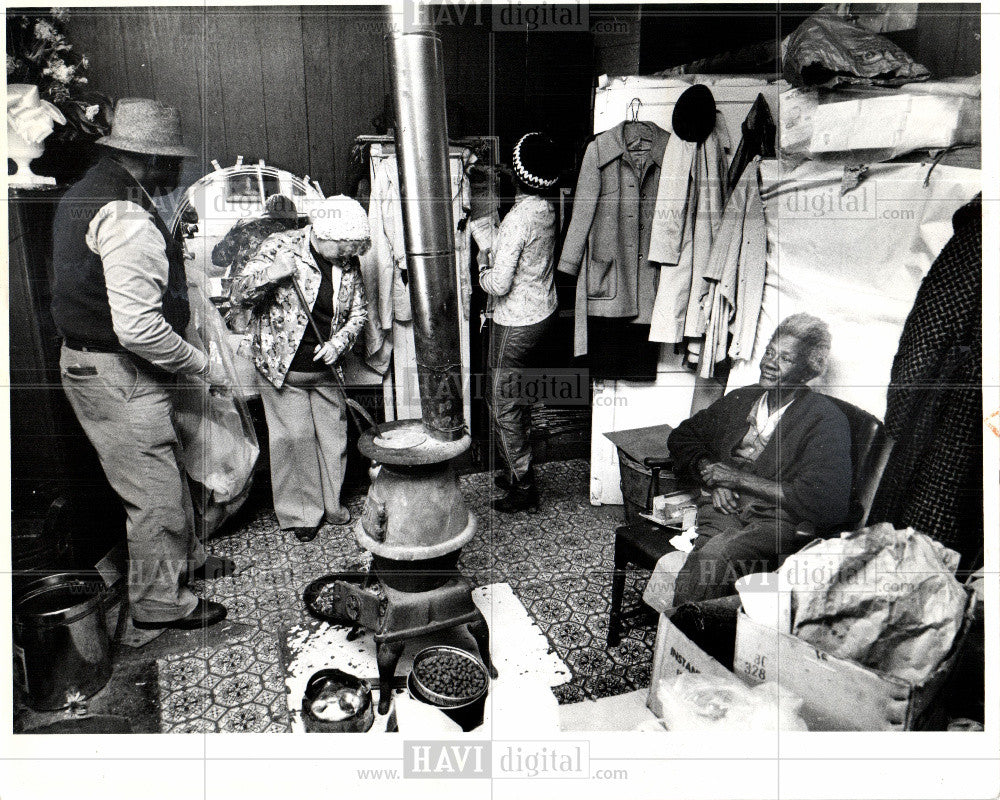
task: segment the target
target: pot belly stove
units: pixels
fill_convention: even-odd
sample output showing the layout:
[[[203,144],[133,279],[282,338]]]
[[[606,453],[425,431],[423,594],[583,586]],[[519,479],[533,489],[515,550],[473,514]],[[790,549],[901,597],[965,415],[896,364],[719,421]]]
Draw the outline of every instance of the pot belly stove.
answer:
[[[372,461],[372,480],[362,517],[354,530],[359,544],[373,554],[371,571],[357,580],[335,580],[333,594],[335,617],[355,625],[354,635],[366,629],[375,635],[380,683],[379,713],[388,713],[395,670],[406,640],[466,625],[491,676],[498,676],[489,654],[489,633],[486,621],[472,601],[472,585],[456,570],[461,548],[474,536],[477,526],[462,497],[452,462],[471,445],[463,414],[458,296],[442,51],[429,6],[418,2],[404,25],[392,18],[386,41],[393,79],[397,162],[422,419],[388,422],[362,433],[358,449]]]
[[[360,545],[373,554],[371,571],[357,581],[341,580],[333,582],[333,607],[335,616],[355,626],[348,639],[356,638],[364,629],[374,634],[380,686],[379,714],[388,713],[395,671],[407,640],[435,634],[459,626],[466,627],[475,641],[482,660],[493,678],[498,676],[490,658],[488,623],[472,600],[472,585],[456,568],[461,549],[475,534],[477,525],[460,492],[451,460],[466,450],[471,442],[467,435],[456,441],[441,441],[426,435],[420,419],[385,423],[360,435],[359,450],[372,460],[372,481],[355,534]]]

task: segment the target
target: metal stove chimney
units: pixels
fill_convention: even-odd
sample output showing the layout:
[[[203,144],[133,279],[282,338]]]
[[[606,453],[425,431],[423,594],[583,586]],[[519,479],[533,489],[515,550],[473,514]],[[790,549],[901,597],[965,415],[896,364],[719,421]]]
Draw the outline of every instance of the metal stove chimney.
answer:
[[[464,426],[454,227],[441,41],[435,30],[427,4],[408,1],[402,24],[394,26],[387,39],[392,78],[396,125],[395,134],[404,232],[423,425],[429,435],[440,440],[451,441],[463,438]]]

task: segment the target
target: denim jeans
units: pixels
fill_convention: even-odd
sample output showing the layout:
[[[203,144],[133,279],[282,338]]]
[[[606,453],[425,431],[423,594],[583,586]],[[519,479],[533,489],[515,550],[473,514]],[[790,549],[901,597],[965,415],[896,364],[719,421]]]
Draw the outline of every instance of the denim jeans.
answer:
[[[489,377],[487,385],[487,401],[490,408],[493,433],[498,450],[510,473],[520,480],[528,474],[531,465],[530,422],[531,398],[523,396],[522,390],[527,371],[541,366],[546,346],[551,339],[557,317],[555,312],[542,321],[527,326],[505,326],[494,323],[491,329],[489,357]]]
[[[167,622],[189,614],[197,603],[197,597],[185,586],[187,571],[203,565],[206,554],[195,532],[193,513],[186,476],[179,462],[179,440],[173,424],[173,386],[163,383],[163,376],[128,354],[83,352],[63,347],[60,361],[62,386],[84,431],[95,448],[109,483],[123,501],[127,514],[126,528],[129,559],[129,597],[133,619],[144,622]]]

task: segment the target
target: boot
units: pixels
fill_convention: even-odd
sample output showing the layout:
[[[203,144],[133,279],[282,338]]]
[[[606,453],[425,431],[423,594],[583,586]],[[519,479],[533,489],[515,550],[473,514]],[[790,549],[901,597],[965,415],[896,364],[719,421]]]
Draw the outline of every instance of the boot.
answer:
[[[507,469],[497,471],[495,475],[494,480],[494,485],[498,488],[506,492],[510,491],[512,484],[511,474]]]
[[[530,470],[524,479],[513,477],[509,491],[505,497],[493,501],[492,505],[494,510],[505,513],[515,513],[529,509],[532,513],[537,512],[539,499],[537,488],[533,474]]]

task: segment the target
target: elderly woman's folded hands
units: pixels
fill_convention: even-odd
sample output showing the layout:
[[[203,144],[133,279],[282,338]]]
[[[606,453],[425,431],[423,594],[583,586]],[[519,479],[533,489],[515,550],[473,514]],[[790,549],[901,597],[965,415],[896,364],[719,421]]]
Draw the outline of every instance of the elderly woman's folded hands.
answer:
[[[718,511],[728,514],[735,514],[739,509],[739,495],[730,489],[723,487],[714,487],[711,492],[712,504]]]
[[[701,481],[711,488],[720,487],[735,490],[743,488],[744,473],[736,468],[720,462],[707,462],[699,466]]]
[[[721,462],[712,462],[708,459],[703,459],[698,468],[702,483],[712,491],[713,503],[717,509],[733,513],[739,506],[734,502],[739,500],[741,493],[750,495],[757,499],[772,503],[784,503],[784,494],[781,483],[765,479]],[[727,490],[728,495],[717,490]]]

